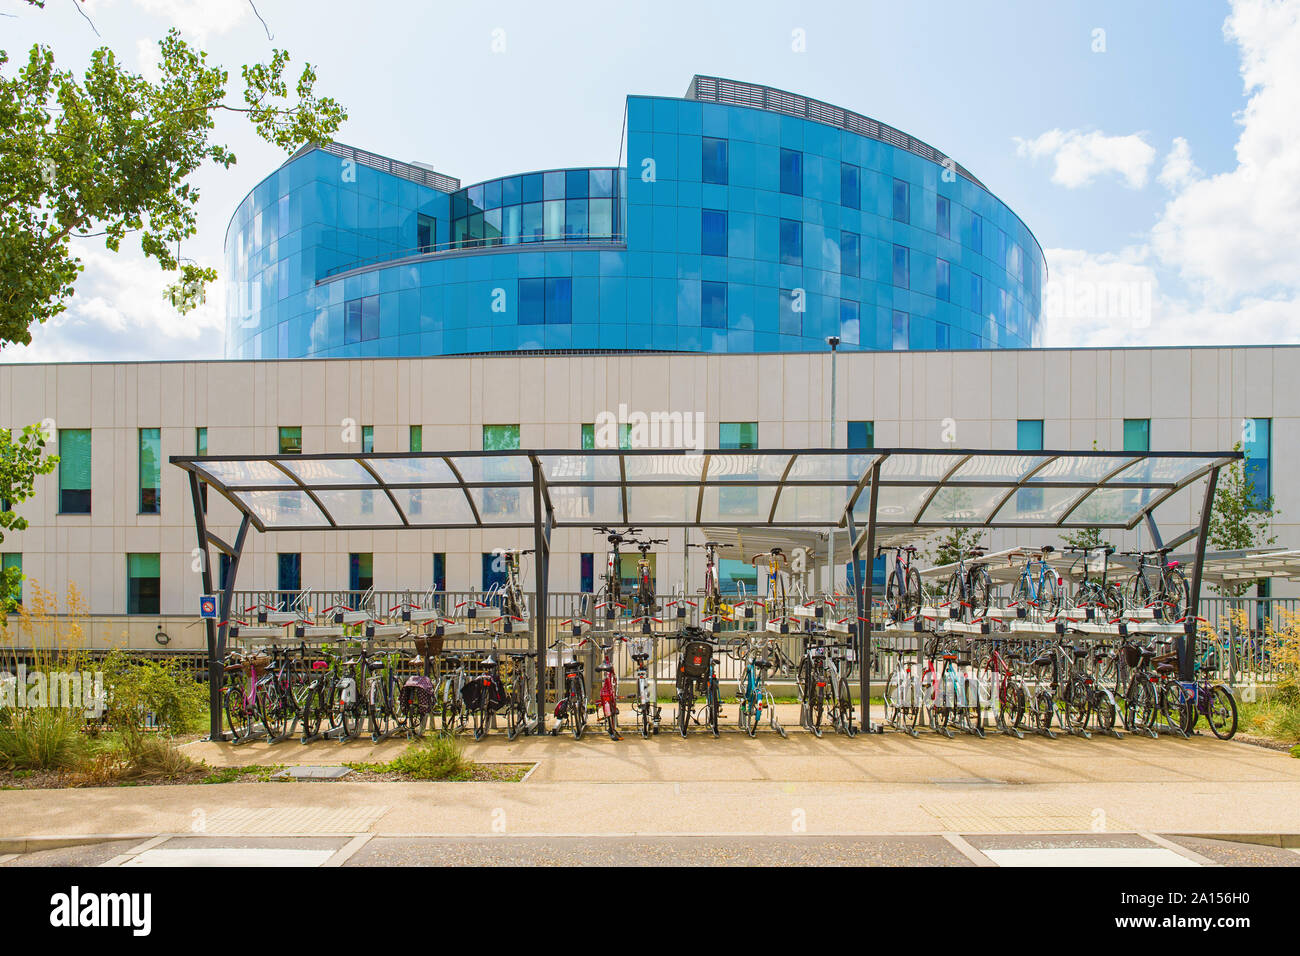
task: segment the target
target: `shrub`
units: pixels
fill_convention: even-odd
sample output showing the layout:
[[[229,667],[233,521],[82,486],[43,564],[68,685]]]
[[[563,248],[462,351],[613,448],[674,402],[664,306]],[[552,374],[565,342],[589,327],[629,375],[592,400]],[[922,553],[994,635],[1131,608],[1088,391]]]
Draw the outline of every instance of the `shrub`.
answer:
[[[81,712],[60,707],[33,707],[0,712],[0,766],[16,769],[58,770],[73,769],[81,764],[87,754],[87,742],[81,733],[82,717]]]
[[[107,719],[110,726],[121,735],[128,750],[134,753],[141,745],[148,718],[152,715],[156,726],[170,736],[200,729],[206,713],[206,695],[204,687],[189,674],[179,659],[134,658],[120,650],[114,650],[104,659],[103,668],[107,702]]]
[[[424,738],[422,743],[413,744],[390,764],[391,769],[419,780],[444,781],[457,781],[469,779],[474,763],[465,757],[462,744],[454,738],[442,734]]]

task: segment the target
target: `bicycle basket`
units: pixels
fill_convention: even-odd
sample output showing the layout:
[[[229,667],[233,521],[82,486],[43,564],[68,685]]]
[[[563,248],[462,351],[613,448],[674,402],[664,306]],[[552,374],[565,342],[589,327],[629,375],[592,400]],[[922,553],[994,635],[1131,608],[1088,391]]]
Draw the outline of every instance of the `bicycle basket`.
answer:
[[[558,667],[563,664],[567,665],[575,661],[574,651],[570,648],[566,647],[548,649],[546,657],[546,663],[547,667]]]
[[[1138,646],[1131,644],[1125,644],[1121,649],[1125,666],[1129,668],[1135,668],[1139,665],[1141,658],[1141,653]]]
[[[415,637],[414,642],[417,653],[426,660],[438,657],[442,653],[445,640],[445,636],[435,635],[422,635]]]
[[[709,643],[702,641],[691,640],[684,645],[680,671],[685,675],[694,678],[702,677],[707,673],[711,665],[713,649]]]

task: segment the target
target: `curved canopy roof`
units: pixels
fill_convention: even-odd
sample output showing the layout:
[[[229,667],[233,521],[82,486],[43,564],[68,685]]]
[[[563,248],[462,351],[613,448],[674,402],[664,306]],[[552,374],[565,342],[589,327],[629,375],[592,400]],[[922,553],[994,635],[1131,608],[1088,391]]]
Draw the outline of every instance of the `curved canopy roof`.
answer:
[[[1241,455],[1237,452],[1170,452],[1018,451],[896,448],[867,450],[545,450],[241,456],[172,456],[171,461],[214,487],[261,531],[324,529],[361,530],[416,528],[532,528],[540,517],[553,527],[625,524],[656,527],[698,526],[828,528],[867,523],[872,477],[878,473],[876,526],[882,528],[994,527],[1130,529],[1170,496]]]

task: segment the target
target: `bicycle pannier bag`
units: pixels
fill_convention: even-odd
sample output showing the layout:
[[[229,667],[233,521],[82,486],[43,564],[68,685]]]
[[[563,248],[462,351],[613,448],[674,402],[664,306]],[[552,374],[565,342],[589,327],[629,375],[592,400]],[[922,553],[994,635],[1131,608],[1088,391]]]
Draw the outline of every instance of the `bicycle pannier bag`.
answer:
[[[712,647],[708,642],[691,640],[684,645],[681,667],[683,673],[687,676],[694,678],[703,677],[709,669],[712,656]]]
[[[414,701],[414,709],[421,714],[427,714],[432,710],[434,690],[432,681],[428,678],[421,675],[408,678],[403,687],[402,696],[403,702],[409,707]]]

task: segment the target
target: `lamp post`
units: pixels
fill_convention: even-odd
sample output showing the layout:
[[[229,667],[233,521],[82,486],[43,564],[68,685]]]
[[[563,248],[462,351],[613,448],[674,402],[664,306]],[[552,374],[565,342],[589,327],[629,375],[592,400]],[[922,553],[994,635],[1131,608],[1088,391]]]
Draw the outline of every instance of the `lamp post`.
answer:
[[[830,418],[830,433],[829,448],[835,449],[836,406],[837,381],[836,376],[836,359],[837,349],[841,339],[837,336],[828,336],[826,341],[831,351],[831,395]],[[832,525],[828,541],[828,567],[830,587],[830,596],[834,599],[835,567],[835,529]]]

